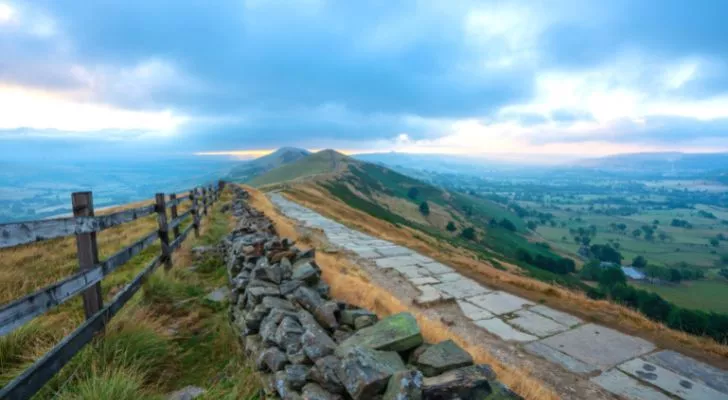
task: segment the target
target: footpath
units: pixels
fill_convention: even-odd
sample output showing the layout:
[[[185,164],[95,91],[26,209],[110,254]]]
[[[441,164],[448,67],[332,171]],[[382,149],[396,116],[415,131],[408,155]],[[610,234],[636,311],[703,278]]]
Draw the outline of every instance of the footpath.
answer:
[[[678,398],[708,400],[728,399],[728,373],[674,351],[660,349],[654,344],[641,338],[628,335],[606,327],[584,321],[574,316],[511,294],[487,287],[462,275],[452,268],[402,246],[356,231],[273,193],[270,198],[283,214],[305,226],[322,230],[331,244],[356,254],[360,265],[380,274],[384,282],[399,277],[395,289],[398,295],[411,296],[412,303],[422,308],[447,313],[449,317],[462,320],[466,326],[460,328],[482,343],[497,356],[515,363],[524,358],[535,358],[534,365],[538,367],[534,375],[552,384],[562,379],[568,381],[573,393],[572,398],[606,398],[618,396],[623,398],[657,400]]]

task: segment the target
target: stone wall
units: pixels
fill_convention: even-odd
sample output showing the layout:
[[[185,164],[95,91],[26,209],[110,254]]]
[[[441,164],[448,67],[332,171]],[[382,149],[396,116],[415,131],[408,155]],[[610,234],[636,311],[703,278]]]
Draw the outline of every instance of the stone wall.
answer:
[[[516,395],[496,380],[495,374],[488,365],[475,365],[470,355],[450,340],[435,344],[425,343],[415,318],[409,313],[396,314],[381,320],[372,312],[330,299],[328,284],[322,281],[314,250],[301,251],[291,240],[278,237],[270,220],[246,204],[247,193],[234,186],[235,195],[230,209],[237,219],[235,230],[220,244],[230,278],[231,296],[230,319],[239,333],[247,355],[254,359],[262,379],[265,398],[301,399],[519,399]]]

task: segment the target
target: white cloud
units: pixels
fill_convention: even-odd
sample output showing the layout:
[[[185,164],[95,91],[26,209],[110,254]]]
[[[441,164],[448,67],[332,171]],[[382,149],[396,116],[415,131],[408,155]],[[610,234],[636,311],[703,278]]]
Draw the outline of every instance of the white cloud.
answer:
[[[6,23],[12,20],[15,14],[15,10],[8,4],[4,3],[0,3],[0,24],[2,23]]]
[[[102,104],[76,101],[55,93],[14,86],[0,86],[0,109],[4,111],[0,116],[0,129],[8,129],[29,128],[41,130],[47,129],[76,132],[91,132],[105,130],[112,130],[149,131],[154,134],[164,135],[174,133],[177,128],[189,119],[184,116],[178,115],[169,110],[159,111],[133,111]]]

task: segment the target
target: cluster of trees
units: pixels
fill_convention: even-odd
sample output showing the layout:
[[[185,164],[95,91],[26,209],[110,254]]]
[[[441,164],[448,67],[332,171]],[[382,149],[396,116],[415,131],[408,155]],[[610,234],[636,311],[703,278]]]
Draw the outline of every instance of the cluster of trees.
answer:
[[[591,297],[599,299],[608,298],[618,303],[637,310],[649,318],[659,322],[666,323],[669,327],[692,334],[709,336],[719,342],[724,342],[728,340],[728,314],[686,309],[670,303],[657,294],[627,285],[625,276],[620,267],[611,267],[601,270],[598,274],[599,287],[590,289],[587,294]]]
[[[652,279],[658,279],[669,282],[678,283],[684,280],[696,280],[704,278],[704,272],[698,269],[683,267],[670,267],[670,268],[653,265],[648,265],[645,269],[645,275]]]
[[[710,219],[717,219],[717,218],[713,213],[702,210],[699,210],[698,213],[699,216]]]
[[[687,220],[677,219],[678,218],[671,220],[671,226],[676,227],[682,227],[688,229],[692,229],[692,224],[690,224]]]
[[[489,222],[489,226],[492,227],[498,227],[514,232],[518,229],[517,228],[516,226],[513,222],[506,218],[503,218],[499,221],[494,218],[492,218]]]
[[[538,268],[559,274],[564,275],[574,272],[576,270],[574,261],[572,259],[559,257],[555,258],[544,256],[540,254],[533,256],[526,250],[520,247],[516,252],[516,257],[518,260],[534,266]]]
[[[728,268],[721,268],[718,273],[719,275],[724,277],[724,278],[728,279]]]
[[[623,257],[621,253],[609,244],[599,245],[601,244],[594,244],[589,249],[592,256],[593,257],[600,261],[613,263],[617,264],[621,264]]]
[[[420,213],[425,216],[427,216],[430,214],[430,210],[429,205],[427,202],[428,201],[424,201],[420,204],[419,209]]]

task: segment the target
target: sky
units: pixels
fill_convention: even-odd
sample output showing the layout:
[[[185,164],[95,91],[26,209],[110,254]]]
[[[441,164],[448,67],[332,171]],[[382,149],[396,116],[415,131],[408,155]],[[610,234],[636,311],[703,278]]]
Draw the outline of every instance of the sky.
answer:
[[[728,28],[728,2],[722,0],[498,1],[437,1],[215,0],[36,1],[0,0],[0,159],[74,157],[78,158],[197,154],[256,155],[281,146],[340,149],[350,153],[391,151],[531,157],[586,157],[633,152],[664,151],[706,152],[728,151]]]

